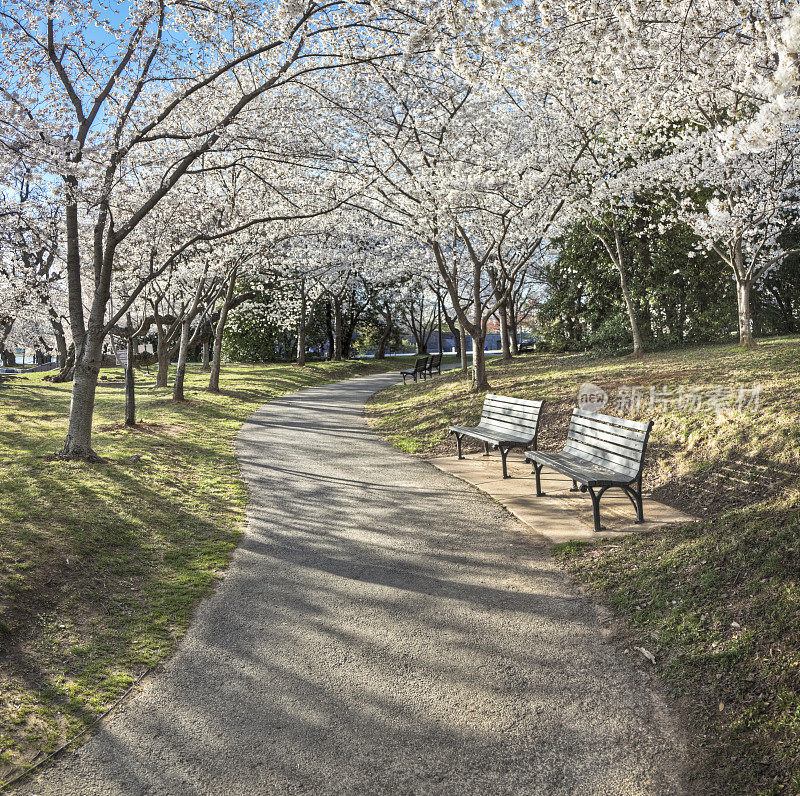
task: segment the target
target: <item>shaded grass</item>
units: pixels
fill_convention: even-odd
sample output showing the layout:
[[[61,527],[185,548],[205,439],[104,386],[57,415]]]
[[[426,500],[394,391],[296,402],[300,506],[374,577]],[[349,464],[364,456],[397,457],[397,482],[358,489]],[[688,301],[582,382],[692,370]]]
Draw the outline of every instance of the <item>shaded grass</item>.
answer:
[[[359,361],[311,364],[302,369],[289,365],[231,365],[223,369],[221,394],[215,396],[201,391],[208,377],[196,367],[188,370],[186,402],[172,403],[169,390],[151,387],[154,377],[138,374],[136,428],[123,426],[124,396],[120,387],[99,382],[93,445],[104,461],[89,463],[54,459],[66,433],[71,385],[45,383],[38,373],[0,384],[0,784],[90,724],[128,688],[141,673],[163,661],[186,630],[197,602],[210,592],[240,539],[247,493],[234,456],[234,438],[243,421],[263,402],[303,387],[404,366],[414,358],[398,358],[386,363]],[[111,368],[102,375],[119,375]]]
[[[632,645],[643,647],[655,655],[657,670],[684,704],[702,752],[696,771],[698,793],[800,793],[800,493],[791,490],[781,497],[729,512],[707,522],[672,527],[613,543],[607,541],[563,546],[555,552],[573,574],[589,584],[625,619],[632,632]]]
[[[590,358],[580,355],[522,357],[508,365],[493,363],[489,373],[493,392],[547,400],[539,446],[551,450],[561,448],[580,384],[588,381],[604,388],[611,395],[611,414],[620,386],[669,387],[700,385],[762,385],[759,410],[694,413],[646,405],[624,415],[655,420],[644,481],[658,499],[694,514],[702,520],[620,539],[566,544],[554,548],[558,560],[622,617],[630,630],[630,655],[636,645],[655,655],[655,666],[677,698],[696,740],[693,793],[800,793],[800,412],[800,339],[793,337],[765,341],[753,352],[726,345],[647,355],[643,360]],[[448,424],[477,422],[484,395],[473,395],[458,374],[449,374],[437,382],[389,389],[375,396],[367,411],[373,426],[401,449],[424,455],[451,455],[456,451],[446,432]]]

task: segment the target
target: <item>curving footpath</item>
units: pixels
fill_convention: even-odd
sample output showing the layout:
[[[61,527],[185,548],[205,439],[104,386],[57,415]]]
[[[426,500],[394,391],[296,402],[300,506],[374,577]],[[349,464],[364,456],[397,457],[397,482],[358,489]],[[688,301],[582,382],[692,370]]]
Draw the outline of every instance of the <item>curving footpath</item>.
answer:
[[[116,710],[95,737],[20,790],[40,794],[472,794],[668,794],[682,793],[683,744],[665,706],[649,686],[649,677],[604,639],[596,608],[575,594],[550,559],[546,546],[484,494],[424,462],[396,451],[368,430],[362,405],[371,393],[396,381],[396,375],[378,375],[302,391],[265,405],[243,426],[236,448],[250,489],[249,530],[217,592],[202,604],[178,651],[137,696]]]

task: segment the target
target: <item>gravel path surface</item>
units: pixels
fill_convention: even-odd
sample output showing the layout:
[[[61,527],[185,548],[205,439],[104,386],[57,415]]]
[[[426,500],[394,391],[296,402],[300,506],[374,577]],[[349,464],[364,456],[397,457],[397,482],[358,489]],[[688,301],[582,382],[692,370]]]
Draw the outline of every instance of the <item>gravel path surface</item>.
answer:
[[[669,794],[682,792],[683,745],[668,712],[635,663],[604,640],[596,608],[572,592],[541,543],[484,494],[423,462],[398,452],[372,434],[363,417],[363,404],[372,392],[397,380],[382,374],[304,391],[267,404],[243,427],[238,442],[239,459],[251,489],[250,529],[218,591],[201,605],[190,630],[164,670],[150,677],[140,693],[113,713],[95,737],[24,787],[23,792],[43,794],[530,794]]]

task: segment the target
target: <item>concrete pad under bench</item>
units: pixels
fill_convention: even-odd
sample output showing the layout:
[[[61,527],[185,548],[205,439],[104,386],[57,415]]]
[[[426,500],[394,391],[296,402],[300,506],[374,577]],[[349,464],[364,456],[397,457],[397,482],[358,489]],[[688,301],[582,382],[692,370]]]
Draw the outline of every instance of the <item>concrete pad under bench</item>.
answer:
[[[587,493],[570,492],[572,480],[545,467],[542,471],[542,488],[546,496],[536,497],[535,480],[530,463],[525,463],[521,454],[508,456],[508,471],[511,478],[503,480],[499,453],[493,452],[488,458],[479,453],[466,455],[461,461],[455,456],[434,458],[428,461],[440,470],[451,474],[475,486],[496,500],[521,521],[554,544],[574,540],[590,540],[598,536],[619,537],[632,533],[650,530],[665,524],[691,521],[695,518],[656,501],[644,494],[644,523],[636,525],[634,506],[621,490],[611,489],[604,496],[600,508],[603,531],[599,534],[594,533],[591,501]]]

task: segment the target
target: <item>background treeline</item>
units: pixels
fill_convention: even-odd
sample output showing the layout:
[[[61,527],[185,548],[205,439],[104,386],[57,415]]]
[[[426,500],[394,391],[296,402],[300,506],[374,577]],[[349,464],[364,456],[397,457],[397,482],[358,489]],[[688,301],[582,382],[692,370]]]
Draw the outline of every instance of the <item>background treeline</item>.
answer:
[[[404,329],[395,323],[388,330],[385,317],[375,307],[375,298],[361,281],[353,280],[351,288],[342,292],[342,296],[335,302],[323,296],[314,301],[310,309],[305,329],[306,348],[310,359],[330,358],[335,346],[336,322],[335,317],[337,310],[341,320],[341,350],[343,359],[368,352],[375,352],[383,339],[385,349],[396,351],[406,350],[413,351],[415,347],[413,342],[404,338]],[[223,356],[231,361],[250,362],[276,362],[293,360],[297,353],[297,329],[282,320],[287,297],[272,284],[265,280],[244,281],[241,290],[255,293],[255,297],[234,311],[225,332],[223,343]],[[194,359],[199,359],[199,350]]]
[[[716,253],[699,251],[698,240],[687,226],[679,224],[657,233],[646,225],[627,222],[620,225],[629,270],[628,279],[647,351],[733,339],[737,336],[736,285],[729,271],[721,269]],[[591,350],[603,353],[624,353],[631,350],[631,334],[618,274],[610,262],[602,245],[584,224],[576,224],[563,236],[553,241],[551,252],[541,269],[542,297],[536,323],[543,345],[554,351]],[[800,256],[792,254],[754,285],[752,304],[752,323],[756,337],[800,332]],[[800,242],[800,229],[786,234],[782,245],[791,250]]]

